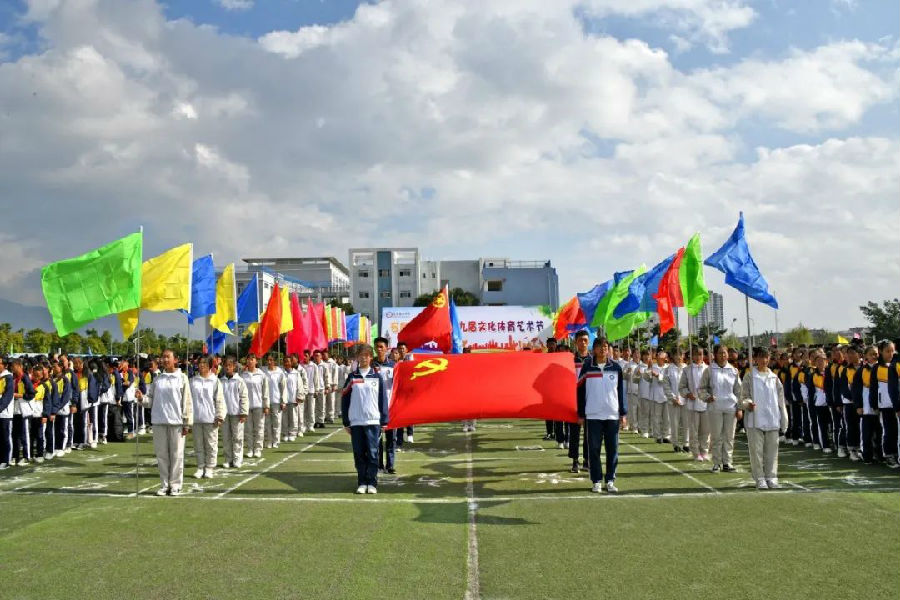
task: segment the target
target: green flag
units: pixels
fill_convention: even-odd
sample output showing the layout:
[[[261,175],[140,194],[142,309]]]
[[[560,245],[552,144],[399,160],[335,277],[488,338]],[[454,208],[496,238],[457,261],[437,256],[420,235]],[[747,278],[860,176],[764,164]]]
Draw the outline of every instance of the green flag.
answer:
[[[605,333],[608,341],[613,342],[624,338],[629,335],[636,325],[644,322],[650,318],[651,313],[647,312],[633,312],[625,315],[617,319],[613,319],[605,324]]]
[[[135,233],[82,255],[46,265],[42,270],[41,279],[44,296],[58,333],[62,337],[99,318],[139,307],[141,300],[142,248],[142,233]]]
[[[685,307],[689,315],[694,316],[698,314],[708,300],[709,293],[704,281],[703,264],[699,232],[690,239],[685,249],[679,272],[680,285]]]
[[[641,265],[637,270],[629,272],[619,272],[614,275],[615,284],[599,301],[590,326],[594,328],[601,327],[607,328],[607,324],[614,321],[613,314],[615,309],[628,293],[628,289],[634,278],[642,274],[647,270],[645,265]],[[624,315],[623,319],[631,315]]]

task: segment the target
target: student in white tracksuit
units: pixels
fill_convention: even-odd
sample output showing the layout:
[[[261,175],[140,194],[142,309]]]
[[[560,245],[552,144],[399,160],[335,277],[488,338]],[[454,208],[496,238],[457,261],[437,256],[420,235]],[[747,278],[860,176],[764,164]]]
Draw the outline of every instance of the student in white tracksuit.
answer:
[[[269,411],[269,396],[268,379],[262,370],[257,369],[257,357],[253,354],[249,354],[246,360],[248,368],[240,374],[246,385],[249,402],[249,413],[245,425],[245,434],[246,458],[254,457],[261,458],[264,440],[265,417]]]
[[[778,459],[779,433],[787,429],[788,417],[783,386],[777,375],[768,368],[769,352],[766,348],[757,348],[754,352],[754,364],[743,379],[741,393],[741,406],[744,411],[744,424],[747,434],[752,476],[757,485],[757,489],[775,489],[779,488],[777,471],[778,467]]]
[[[326,394],[330,389],[332,385],[330,374],[330,370],[327,365],[322,359],[322,352],[317,350],[313,355],[313,361],[317,371],[317,376],[315,388],[315,428],[323,428],[325,425],[326,411]]]
[[[270,352],[267,356],[267,366],[264,372],[268,380],[270,410],[266,418],[265,433],[265,448],[278,448],[280,443],[283,412],[287,406],[284,396],[285,390],[285,373],[276,363],[275,354]]]
[[[220,379],[226,411],[226,416],[223,426],[223,446],[225,457],[224,468],[238,468],[242,466],[244,446],[244,429],[249,411],[249,402],[247,388],[243,378],[236,373],[236,359],[230,356],[226,358],[223,370],[223,375]]]
[[[153,427],[154,448],[160,473],[161,486],[156,495],[179,495],[183,484],[184,440],[193,421],[193,405],[190,386],[187,376],[180,370],[175,368],[175,359],[172,350],[165,350],[161,358],[163,371],[153,383],[145,395],[137,389],[135,397],[143,406],[151,407],[151,419]]]
[[[293,363],[294,355],[285,357],[283,361],[284,381],[284,399],[285,407],[282,419],[282,438],[288,442],[294,441],[298,436],[302,437],[302,431],[298,431],[298,418],[302,413],[302,403],[305,398],[305,389],[301,387],[301,372],[296,369]]]
[[[212,370],[213,361],[211,357],[202,357],[198,363],[199,371],[191,380],[191,391],[193,402],[194,423],[193,428],[195,453],[197,460],[197,469],[194,478],[213,478],[217,459],[219,428],[226,418],[226,409],[221,382]]]
[[[670,434],[674,452],[690,452],[690,428],[688,424],[690,411],[685,398],[680,393],[680,383],[684,367],[681,350],[676,349],[673,353],[669,363],[663,371],[663,386],[668,403]]]
[[[690,447],[694,460],[702,462],[708,460],[709,442],[709,418],[708,403],[700,397],[700,383],[705,372],[708,368],[703,359],[703,350],[697,346],[692,349],[691,364],[683,370],[679,386],[681,396],[686,399],[689,411]]]
[[[650,422],[651,436],[655,438],[657,443],[669,443],[668,403],[663,385],[667,354],[664,350],[658,350],[655,363],[650,364],[648,369],[644,373],[644,377],[649,383],[649,392],[651,404],[651,417]]]
[[[650,353],[647,349],[641,352],[640,359],[632,374],[633,380],[638,384],[638,403],[639,409],[636,416],[639,420],[636,424],[640,435],[645,438],[650,438],[650,433],[651,413],[649,380],[645,379],[644,374],[649,369],[650,361]]]
[[[741,391],[741,383],[737,369],[727,362],[728,350],[726,346],[716,346],[714,356],[715,360],[705,372],[700,384],[700,394],[703,399],[711,400],[709,416],[711,436],[713,472],[735,472],[732,461],[736,423],[743,416],[738,404]]]
[[[334,358],[330,357],[326,350],[324,353],[323,363],[328,372],[328,376],[331,383],[325,393],[326,401],[326,406],[325,423],[333,423],[337,412],[340,412],[340,409],[336,407],[337,397],[336,389],[337,389],[339,374],[339,366]]]

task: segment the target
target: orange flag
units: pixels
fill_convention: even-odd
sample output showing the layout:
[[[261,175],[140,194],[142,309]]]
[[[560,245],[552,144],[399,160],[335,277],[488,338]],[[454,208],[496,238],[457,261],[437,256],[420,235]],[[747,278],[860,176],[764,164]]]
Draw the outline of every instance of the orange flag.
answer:
[[[282,296],[278,284],[276,283],[271,293],[267,306],[252,340],[250,351],[258,356],[264,355],[279,338],[282,316],[282,310],[289,310],[289,307],[282,307]]]

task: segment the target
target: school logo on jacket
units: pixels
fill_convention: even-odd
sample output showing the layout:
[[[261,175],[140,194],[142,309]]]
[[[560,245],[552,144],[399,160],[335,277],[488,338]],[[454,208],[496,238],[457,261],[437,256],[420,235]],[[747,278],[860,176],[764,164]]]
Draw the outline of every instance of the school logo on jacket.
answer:
[[[427,359],[420,362],[416,365],[410,379],[411,381],[421,377],[428,376],[446,370],[448,366],[448,360],[441,358],[435,358],[431,359]]]

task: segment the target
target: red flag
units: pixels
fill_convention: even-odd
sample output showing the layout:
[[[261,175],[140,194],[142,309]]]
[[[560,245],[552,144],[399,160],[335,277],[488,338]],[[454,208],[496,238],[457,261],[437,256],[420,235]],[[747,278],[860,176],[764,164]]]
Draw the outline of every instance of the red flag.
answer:
[[[423,347],[430,342],[436,343],[439,350],[449,353],[452,349],[452,329],[449,306],[449,293],[446,285],[428,306],[401,329],[398,335],[398,341],[405,343],[410,350]]]
[[[525,418],[572,422],[577,421],[575,364],[570,353],[547,353],[516,352],[510,353],[435,355],[421,355],[418,359],[399,363],[395,369],[394,384],[389,417],[389,428],[396,428],[425,423],[488,418]]]
[[[314,305],[308,297],[307,304],[306,323],[307,327],[309,341],[306,348],[312,351],[319,349],[323,349],[327,347],[327,342],[324,325],[324,312],[323,310],[324,304],[318,304]]]
[[[563,340],[573,333],[575,329],[587,328],[587,321],[576,296],[566,303],[560,310],[557,317],[554,330],[554,337],[559,340]]]
[[[664,334],[675,326],[675,315],[674,311],[676,307],[684,306],[679,275],[680,266],[684,253],[684,246],[678,250],[673,261],[661,279],[657,292],[653,297],[657,302],[657,308],[660,324],[660,335]]]
[[[288,354],[293,354],[302,355],[307,346],[308,334],[308,330],[304,316],[300,307],[299,301],[297,293],[290,294],[290,306],[294,327],[287,335],[286,340],[286,350]]]
[[[279,338],[282,314],[283,306],[282,308],[281,293],[277,281],[271,293],[267,306],[252,340],[250,351],[258,356],[264,355]]]

